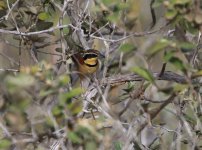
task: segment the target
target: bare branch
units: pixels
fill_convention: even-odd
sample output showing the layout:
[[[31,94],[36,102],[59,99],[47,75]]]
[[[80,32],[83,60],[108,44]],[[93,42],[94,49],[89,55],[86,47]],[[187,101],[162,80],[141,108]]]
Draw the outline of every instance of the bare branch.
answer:
[[[52,32],[55,30],[63,28],[66,28],[73,25],[67,24],[69,25],[65,25],[53,27],[48,29],[39,31],[31,32],[26,32],[28,33],[24,32],[13,31],[2,29],[0,29],[0,33],[9,34],[19,35],[23,36],[27,36],[40,34]]]
[[[136,74],[127,74],[125,75],[119,75],[111,77],[109,77],[105,78],[105,79],[102,83],[103,85],[112,84],[112,85],[115,84],[121,84],[125,82],[138,81],[146,80],[140,76]],[[175,82],[177,83],[186,84],[187,82],[186,78],[184,76],[168,71],[167,71],[162,74],[164,75],[159,76],[159,73],[152,73],[153,77],[157,80],[163,80]]]

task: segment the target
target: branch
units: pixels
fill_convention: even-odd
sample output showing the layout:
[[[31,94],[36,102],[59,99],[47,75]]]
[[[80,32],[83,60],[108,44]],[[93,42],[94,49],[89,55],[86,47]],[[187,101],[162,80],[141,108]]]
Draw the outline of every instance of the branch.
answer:
[[[71,1],[68,4],[67,10],[66,11],[69,18],[73,26],[77,27],[76,34],[78,38],[80,43],[85,50],[89,49],[89,47],[86,40],[85,40],[83,32],[81,28],[81,23],[80,19],[78,15],[79,14],[78,12],[78,8],[76,6],[76,0],[75,2]]]
[[[127,82],[136,81],[140,81],[145,80],[144,78],[136,74],[128,74],[124,75],[119,75],[111,77],[104,78],[106,79],[103,81],[102,82],[103,85],[112,84],[112,85],[115,84],[121,84]],[[157,80],[161,80],[172,81],[177,83],[186,84],[187,82],[186,78],[184,76],[168,71],[167,71],[162,74],[164,75],[159,76],[159,73],[152,73],[153,77]]]
[[[126,36],[118,39],[109,39],[101,37],[95,36],[93,35],[94,33],[89,36],[92,38],[93,38],[109,42],[119,42],[127,39],[131,37],[141,37],[149,35],[151,35],[160,31],[164,29],[172,22],[170,21],[168,22],[164,25],[157,29],[152,31],[138,32],[130,33],[126,33]],[[114,35],[124,36],[125,33],[120,32],[119,34],[119,32],[115,32]]]
[[[12,34],[24,36],[36,35],[39,34],[53,32],[55,30],[70,27],[68,26],[73,26],[69,24],[67,25],[65,25],[53,27],[48,29],[39,31],[31,32],[26,32],[28,33],[24,32],[19,32],[15,30],[15,31],[6,30],[4,29],[0,29],[0,33],[8,34]]]

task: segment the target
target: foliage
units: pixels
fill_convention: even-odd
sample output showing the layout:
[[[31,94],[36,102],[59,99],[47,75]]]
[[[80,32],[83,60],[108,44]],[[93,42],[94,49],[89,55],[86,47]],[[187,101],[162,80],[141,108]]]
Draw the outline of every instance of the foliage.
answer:
[[[38,0],[34,1],[28,0],[1,0],[0,5],[0,85],[0,149],[67,149],[85,149],[89,150],[100,149],[113,149],[117,150],[126,149],[200,149],[202,145],[202,112],[201,97],[202,55],[201,51],[202,45],[201,35],[202,27],[202,2],[198,0],[151,0],[146,2],[137,0],[98,0],[90,1]],[[100,59],[99,69],[95,75],[83,74],[79,73],[70,59],[75,53],[90,49],[96,49],[105,55],[105,59]],[[89,84],[85,87],[83,79],[87,79]]]

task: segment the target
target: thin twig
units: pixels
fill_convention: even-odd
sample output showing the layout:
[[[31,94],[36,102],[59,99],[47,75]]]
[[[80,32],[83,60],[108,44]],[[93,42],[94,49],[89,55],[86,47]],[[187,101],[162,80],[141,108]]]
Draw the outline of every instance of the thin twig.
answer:
[[[48,29],[39,31],[31,32],[26,32],[28,33],[24,32],[19,32],[15,30],[15,31],[6,30],[4,29],[0,29],[0,33],[9,34],[20,35],[25,36],[36,35],[46,33],[53,32],[55,30],[63,28],[66,28],[73,25],[67,24],[69,25],[65,25],[53,27]]]
[[[4,69],[0,68],[0,71],[9,72],[19,72],[19,70],[15,69]]]
[[[95,36],[91,34],[90,37],[93,38],[98,39],[109,42],[119,42],[127,39],[131,37],[141,37],[153,34],[158,32],[162,30],[170,24],[170,22],[167,23],[156,30],[144,32],[141,32],[137,33],[137,32],[129,34],[126,34],[126,36],[122,38],[118,39],[108,39],[101,37]]]

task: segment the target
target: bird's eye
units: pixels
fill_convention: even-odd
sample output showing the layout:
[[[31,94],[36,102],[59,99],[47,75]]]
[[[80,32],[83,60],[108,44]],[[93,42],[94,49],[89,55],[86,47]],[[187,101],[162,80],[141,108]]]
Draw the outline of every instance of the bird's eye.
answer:
[[[89,53],[88,54],[84,54],[83,57],[84,60],[97,57],[99,56],[97,54]]]

